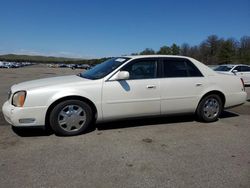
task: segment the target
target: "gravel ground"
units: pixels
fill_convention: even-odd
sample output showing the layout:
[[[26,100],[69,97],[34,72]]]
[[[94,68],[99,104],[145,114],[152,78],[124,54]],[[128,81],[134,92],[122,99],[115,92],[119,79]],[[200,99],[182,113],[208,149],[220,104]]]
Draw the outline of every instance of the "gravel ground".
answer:
[[[39,129],[13,130],[4,120],[1,113],[0,120],[0,187],[122,187],[212,187],[221,188],[250,187],[250,101],[242,106],[237,107],[223,113],[219,121],[207,124],[195,121],[193,116],[187,116],[152,118],[138,120],[120,121],[96,125],[96,127],[87,134],[73,137],[59,137]],[[6,93],[11,85],[15,83],[36,78],[47,77],[58,75],[75,74],[82,70],[44,68],[43,65],[17,69],[0,69],[0,105],[6,100]]]

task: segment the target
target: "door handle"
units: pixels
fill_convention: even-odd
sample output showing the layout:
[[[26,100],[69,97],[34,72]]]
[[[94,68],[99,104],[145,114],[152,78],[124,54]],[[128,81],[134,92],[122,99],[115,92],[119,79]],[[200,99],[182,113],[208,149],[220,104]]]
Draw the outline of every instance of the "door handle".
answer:
[[[153,89],[156,88],[156,85],[147,85],[148,90],[149,89]]]
[[[197,88],[198,86],[202,86],[202,83],[196,83]]]

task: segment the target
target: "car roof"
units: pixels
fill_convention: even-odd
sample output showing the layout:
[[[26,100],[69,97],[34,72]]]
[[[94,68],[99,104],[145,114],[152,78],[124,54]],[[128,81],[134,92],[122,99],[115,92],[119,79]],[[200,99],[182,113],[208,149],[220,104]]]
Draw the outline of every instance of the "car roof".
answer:
[[[218,66],[240,66],[238,65],[250,66],[246,64],[222,64]]]
[[[186,56],[172,55],[133,55],[129,56],[122,56],[124,57],[131,58],[131,59],[146,58],[155,58],[164,57],[162,58],[166,57],[165,58],[171,57],[169,58],[184,58],[189,59],[191,58]]]

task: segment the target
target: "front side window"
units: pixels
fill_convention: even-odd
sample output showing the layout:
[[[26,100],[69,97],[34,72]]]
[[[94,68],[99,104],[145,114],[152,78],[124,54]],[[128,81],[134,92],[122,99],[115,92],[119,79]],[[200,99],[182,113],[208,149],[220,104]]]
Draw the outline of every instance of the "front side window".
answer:
[[[199,71],[197,67],[187,60],[183,59],[167,59],[163,61],[164,67],[164,77],[202,77],[202,75],[200,71]]]
[[[242,70],[241,71],[242,66],[237,66],[232,70],[236,70],[237,72],[241,72]]]
[[[130,76],[129,78],[132,79],[145,79],[156,78],[157,74],[157,61],[155,60],[138,60],[140,61],[132,62],[130,63],[123,68],[122,67],[122,71],[128,71]]]

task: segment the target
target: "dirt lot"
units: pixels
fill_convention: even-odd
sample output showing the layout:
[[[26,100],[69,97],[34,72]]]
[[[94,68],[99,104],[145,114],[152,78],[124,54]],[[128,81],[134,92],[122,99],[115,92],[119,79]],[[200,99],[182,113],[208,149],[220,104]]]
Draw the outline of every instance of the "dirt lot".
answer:
[[[1,111],[0,122],[0,187],[103,187],[211,187],[233,187],[250,187],[250,101],[244,105],[223,113],[221,118],[218,122],[207,124],[195,121],[193,116],[166,117],[142,120],[122,121],[97,125],[95,129],[87,134],[74,137],[58,137],[38,129],[29,129],[15,133],[12,129],[3,119]],[[16,69],[0,69],[0,106],[7,99],[7,92],[12,84],[19,82],[36,78],[49,77],[58,75],[75,74],[82,70],[60,69],[48,68],[36,65],[31,67]],[[246,89],[250,95],[250,88]]]

